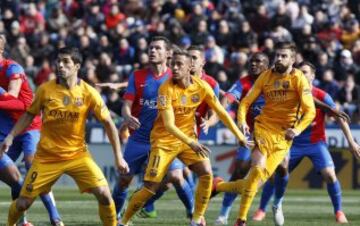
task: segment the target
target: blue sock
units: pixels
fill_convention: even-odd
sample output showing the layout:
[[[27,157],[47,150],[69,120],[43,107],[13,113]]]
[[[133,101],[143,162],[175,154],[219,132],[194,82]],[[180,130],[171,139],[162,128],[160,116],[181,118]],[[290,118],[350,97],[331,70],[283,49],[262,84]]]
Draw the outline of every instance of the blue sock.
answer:
[[[54,222],[55,221],[60,220],[61,218],[55,205],[54,201],[49,194],[42,194],[44,195],[40,195],[40,197],[44,205],[48,212],[50,219],[50,221]]]
[[[194,192],[196,187],[195,178],[193,177],[193,173],[189,173],[191,174],[185,176],[184,174],[184,177],[185,179],[193,192]]]
[[[144,208],[147,212],[151,212],[155,210],[155,208],[154,203],[163,196],[164,192],[162,189],[158,189],[158,190],[155,195],[150,198],[146,203],[144,206]]]
[[[267,211],[267,205],[269,202],[274,192],[274,185],[268,180],[265,184],[263,188],[261,196],[259,209],[260,209],[265,212]]]
[[[16,183],[12,184],[11,189],[11,193],[13,201],[14,200],[18,198],[22,187],[23,181],[21,180],[17,181]]]
[[[119,217],[123,208],[127,197],[128,191],[128,189],[122,190],[120,188],[118,183],[116,183],[116,184],[113,191],[112,196],[115,203],[116,211],[116,212]]]
[[[283,204],[282,203],[286,189],[288,182],[289,177],[288,173],[287,175],[283,177],[277,174],[275,174],[275,182],[274,180],[275,186],[275,194],[273,206],[278,207]]]
[[[222,207],[220,211],[220,215],[226,217],[224,218],[228,218],[230,213],[232,204],[236,198],[237,196],[237,194],[235,193],[230,193],[226,192],[224,195],[222,205]]]
[[[327,186],[327,190],[332,202],[334,210],[335,213],[340,210],[342,209],[342,193],[341,186],[338,180],[336,182],[332,183],[328,183]]]
[[[194,198],[192,189],[186,180],[184,180],[184,183],[179,187],[180,186],[175,186],[175,189],[178,196],[184,205],[186,209],[188,214],[192,214],[194,206]]]

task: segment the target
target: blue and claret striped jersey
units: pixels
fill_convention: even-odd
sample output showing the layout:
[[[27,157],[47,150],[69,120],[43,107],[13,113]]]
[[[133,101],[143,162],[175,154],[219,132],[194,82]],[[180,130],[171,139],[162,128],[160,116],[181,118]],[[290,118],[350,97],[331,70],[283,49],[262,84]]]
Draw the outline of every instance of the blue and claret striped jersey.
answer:
[[[169,69],[164,73],[160,76],[156,77],[152,71],[148,68],[135,71],[130,77],[127,89],[125,94],[124,99],[133,101],[131,112],[134,117],[138,118],[141,124],[140,128],[134,131],[131,131],[131,139],[139,142],[150,143],[150,133],[152,129],[153,125],[158,113],[157,108],[157,104],[158,90],[161,84],[165,82],[171,75],[171,70]]]

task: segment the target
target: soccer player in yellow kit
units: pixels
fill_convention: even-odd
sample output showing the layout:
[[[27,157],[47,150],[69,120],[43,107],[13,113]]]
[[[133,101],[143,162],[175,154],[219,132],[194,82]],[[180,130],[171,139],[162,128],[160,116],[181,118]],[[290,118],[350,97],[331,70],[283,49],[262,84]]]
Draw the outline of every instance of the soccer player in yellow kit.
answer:
[[[13,226],[25,210],[29,208],[39,194],[49,192],[52,186],[62,174],[67,174],[73,178],[82,192],[92,192],[99,202],[99,215],[104,226],[116,226],[117,222],[115,207],[106,179],[101,170],[93,160],[85,142],[85,127],[88,114],[92,111],[103,124],[114,151],[116,168],[123,173],[128,172],[128,166],[122,156],[116,127],[111,118],[108,110],[97,91],[79,78],[77,74],[83,58],[77,49],[65,47],[59,50],[56,63],[57,69],[57,78],[42,85],[37,90],[34,101],[27,111],[19,120],[1,145],[0,150],[0,155],[7,151],[16,136],[28,126],[36,115],[42,113],[43,124],[39,141],[33,163],[26,176],[19,198],[13,201],[9,210],[7,226]]]
[[[287,154],[291,146],[293,138],[298,135],[311,123],[315,116],[315,108],[309,84],[302,72],[292,66],[295,61],[296,48],[294,44],[286,42],[277,43],[274,68],[267,70],[261,74],[248,94],[241,102],[238,111],[238,122],[243,131],[248,131],[248,127],[246,124],[246,114],[249,107],[262,93],[265,99],[265,104],[260,115],[255,118],[254,134],[255,146],[251,156],[252,164],[248,175],[246,179],[226,183],[220,182],[216,187],[216,191],[231,192],[237,192],[242,194],[239,214],[235,226],[242,226],[246,225],[247,214],[259,186],[263,184],[271,175]]]
[[[212,182],[212,174],[210,162],[208,156],[210,151],[204,146],[198,143],[195,127],[196,123],[195,118],[195,112],[199,105],[204,101],[217,113],[219,117],[224,123],[236,136],[244,146],[247,140],[240,131],[222,106],[211,88],[206,82],[195,76],[190,76],[191,64],[190,55],[184,51],[176,51],[173,56],[171,65],[173,74],[173,78],[168,80],[160,86],[158,96],[158,115],[151,133],[151,151],[144,179],[144,186],[132,196],[125,213],[121,221],[120,225],[127,225],[130,219],[144,204],[147,200],[153,196],[166,172],[169,165],[176,157],[183,161],[192,170],[198,175],[199,181],[195,196],[195,208],[192,220],[190,225],[205,225],[204,215],[211,192]]]

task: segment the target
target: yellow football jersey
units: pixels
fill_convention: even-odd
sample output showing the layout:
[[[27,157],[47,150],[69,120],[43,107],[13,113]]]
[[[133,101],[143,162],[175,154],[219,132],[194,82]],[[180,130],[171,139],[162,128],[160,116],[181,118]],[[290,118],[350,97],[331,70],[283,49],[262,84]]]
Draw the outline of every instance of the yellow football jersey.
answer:
[[[192,138],[196,139],[196,120],[195,116],[196,110],[203,100],[210,106],[213,106],[219,103],[218,99],[208,84],[199,78],[192,76],[192,84],[185,89],[181,88],[170,79],[169,79],[160,86],[158,93],[158,103],[157,105],[159,110],[172,108],[174,113],[176,126],[186,135]],[[183,143],[178,139],[167,131],[164,125],[160,114],[158,114],[153,127],[150,138],[152,147],[165,147],[163,148]]]
[[[311,122],[315,116],[315,107],[309,84],[302,72],[294,68],[290,74],[281,75],[270,69],[262,73],[256,81],[254,85],[245,98],[241,102],[238,111],[238,123],[245,123],[246,117],[246,113],[250,105],[256,100],[258,96],[262,94],[265,100],[265,104],[260,115],[257,116],[255,120],[260,123],[268,125],[278,130],[285,130],[289,128],[294,128],[301,133]],[[300,116],[300,110],[306,114]]]
[[[42,113],[42,126],[40,140],[37,147],[37,151],[34,158],[41,162],[48,162],[73,159],[88,154],[87,146],[85,142],[85,129],[87,117],[89,112],[93,112],[97,118],[101,121],[107,118],[110,114],[99,93],[92,87],[82,80],[78,80],[77,86],[69,89],[62,85],[56,79],[45,83],[39,87],[36,93],[34,101],[27,111],[32,114],[37,115]]]

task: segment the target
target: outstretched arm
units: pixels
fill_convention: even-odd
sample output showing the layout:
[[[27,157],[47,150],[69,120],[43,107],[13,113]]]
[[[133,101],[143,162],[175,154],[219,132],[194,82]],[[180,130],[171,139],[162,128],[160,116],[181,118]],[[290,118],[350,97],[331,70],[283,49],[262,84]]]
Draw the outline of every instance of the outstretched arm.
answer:
[[[338,123],[339,123],[342,130],[349,144],[350,149],[353,154],[354,154],[357,159],[360,159],[360,147],[355,141],[353,137],[348,123],[342,118],[337,118]]]

